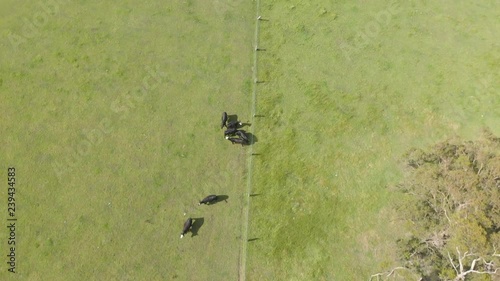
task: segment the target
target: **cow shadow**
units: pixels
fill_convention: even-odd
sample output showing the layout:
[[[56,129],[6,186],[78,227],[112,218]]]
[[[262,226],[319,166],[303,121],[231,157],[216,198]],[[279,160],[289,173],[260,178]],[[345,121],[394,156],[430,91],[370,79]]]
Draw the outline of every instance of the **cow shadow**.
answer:
[[[229,115],[228,113],[228,118],[227,122],[229,123],[230,122],[237,121],[238,119],[238,115],[234,114],[235,115]]]
[[[200,218],[193,218],[193,223],[191,229],[191,233],[192,233],[191,237],[197,236],[198,234],[199,229],[201,228],[204,223],[204,218],[202,217]]]
[[[211,205],[214,204],[224,201],[227,203],[227,199],[230,197],[226,195],[217,195],[217,199],[212,203],[211,204]]]
[[[247,145],[252,145],[256,143],[257,141],[258,143],[258,138],[253,134],[249,132],[246,132],[246,134],[249,140]]]
[[[227,123],[229,123],[235,121],[239,121],[238,116],[239,115],[234,114],[232,115],[228,115],[228,118]],[[242,124],[237,126],[238,129],[246,126],[250,127],[252,124],[248,122],[241,122],[240,120],[241,123]]]

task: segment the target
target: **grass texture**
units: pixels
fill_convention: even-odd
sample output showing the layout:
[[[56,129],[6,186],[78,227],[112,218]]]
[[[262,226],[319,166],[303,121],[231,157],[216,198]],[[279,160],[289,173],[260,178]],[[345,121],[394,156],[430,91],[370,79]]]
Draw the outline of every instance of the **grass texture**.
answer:
[[[238,115],[244,121],[249,118],[254,8],[251,3],[214,1],[205,3],[194,1],[145,1],[76,1],[40,2],[47,4],[48,13],[38,4],[20,4],[10,1],[1,20],[0,82],[1,102],[0,141],[2,171],[13,165],[17,171],[17,275],[6,272],[7,238],[1,242],[0,280],[16,277],[20,280],[234,280],[238,278],[243,193],[245,189],[245,150],[224,140],[219,121],[222,111]],[[187,216],[198,218],[197,234],[178,239]],[[198,206],[197,201],[210,194],[227,195],[229,199],[211,206]],[[3,205],[0,218],[6,219],[7,202]],[[6,199],[7,180],[1,192]],[[27,21],[38,24],[33,31]],[[8,236],[6,228],[1,231],[3,238]]]
[[[259,56],[256,76],[261,83],[253,85],[255,1],[120,1],[79,1],[59,0],[24,3],[6,0],[0,2],[0,152],[3,171],[13,165],[17,171],[17,275],[8,273],[5,261],[0,264],[0,280],[318,280],[365,280],[375,273],[394,266],[394,240],[401,232],[388,206],[398,198],[386,188],[400,181],[399,157],[410,148],[428,145],[454,135],[472,139],[486,126],[500,136],[500,89],[499,12],[494,1],[435,1],[413,0],[408,2],[260,0]],[[237,115],[244,122],[252,120],[252,90],[256,86],[255,124],[245,128],[257,138],[251,150],[224,141],[218,124],[222,110]],[[188,215],[199,220],[195,233],[179,239],[181,228]],[[229,200],[210,206],[197,206],[197,201],[209,194],[227,195]],[[7,203],[3,203],[0,218],[7,221]],[[9,253],[5,237],[0,252],[4,256]],[[7,182],[0,195],[6,199]],[[253,173],[247,175],[248,162]]]
[[[400,180],[399,162],[403,153],[413,147],[423,146],[456,135],[472,139],[483,127],[489,127],[498,135],[500,131],[500,102],[498,98],[500,57],[497,32],[492,28],[499,25],[498,10],[493,2],[410,1],[389,3],[382,1],[261,1],[261,15],[269,21],[261,21],[260,47],[267,49],[259,53],[259,80],[266,81],[258,86],[257,113],[263,115],[256,130],[259,140],[253,150],[261,155],[254,157],[253,193],[262,194],[251,199],[249,238],[258,238],[248,245],[247,280],[368,280],[370,275],[394,267],[395,240],[401,233],[398,222],[393,220],[389,206],[397,197],[386,188]]]

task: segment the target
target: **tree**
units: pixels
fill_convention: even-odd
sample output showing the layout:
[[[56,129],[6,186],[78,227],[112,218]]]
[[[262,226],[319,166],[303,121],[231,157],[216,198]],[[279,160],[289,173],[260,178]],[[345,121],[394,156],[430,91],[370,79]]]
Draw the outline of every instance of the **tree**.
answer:
[[[403,198],[397,205],[398,215],[407,223],[409,235],[397,241],[399,255],[404,268],[418,275],[421,280],[500,280],[500,138],[496,138],[491,132],[485,131],[482,138],[475,142],[446,141],[435,146],[428,152],[420,149],[413,149],[405,155],[405,178],[397,187],[398,191],[403,193]]]

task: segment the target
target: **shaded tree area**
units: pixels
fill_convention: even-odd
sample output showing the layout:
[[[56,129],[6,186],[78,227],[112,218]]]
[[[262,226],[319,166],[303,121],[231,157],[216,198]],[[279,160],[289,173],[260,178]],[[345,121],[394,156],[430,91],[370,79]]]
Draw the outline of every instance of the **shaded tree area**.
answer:
[[[404,180],[395,188],[404,195],[397,205],[398,217],[407,224],[408,235],[397,241],[401,267],[383,273],[373,274],[371,280],[388,280],[396,276],[395,271],[405,272],[403,280],[500,280],[500,138],[496,138],[491,132],[485,131],[481,139],[473,142],[446,141],[435,146],[428,151],[413,149],[405,155]]]

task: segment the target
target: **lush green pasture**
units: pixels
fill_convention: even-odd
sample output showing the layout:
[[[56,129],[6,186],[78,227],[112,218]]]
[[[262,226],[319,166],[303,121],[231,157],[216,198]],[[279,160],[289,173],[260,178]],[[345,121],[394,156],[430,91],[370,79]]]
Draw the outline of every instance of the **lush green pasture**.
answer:
[[[41,1],[42,5],[5,0],[0,3],[0,151],[3,172],[9,166],[17,167],[16,205],[18,280],[239,280],[240,268],[246,268],[246,280],[365,280],[373,273],[393,266],[394,239],[401,234],[388,206],[397,198],[386,188],[400,180],[398,161],[406,150],[457,135],[473,139],[484,126],[500,134],[499,88],[500,57],[498,36],[499,14],[495,1],[410,1],[393,5],[384,1],[281,1],[261,0],[260,47],[266,50],[258,52],[258,79],[256,109],[259,115],[250,129],[259,139],[253,147],[252,180],[249,219],[248,234],[245,227],[247,149],[224,142],[218,123],[222,110],[239,114],[243,121],[251,120],[251,76],[255,6],[253,1],[119,1]],[[179,239],[180,229],[187,215],[204,222],[194,235]],[[0,280],[15,276],[7,272],[7,228],[2,233]],[[196,201],[211,193],[225,194],[230,198],[213,206],[197,206]],[[7,222],[6,181],[2,188],[1,220]],[[241,264],[242,240],[248,238],[245,267]]]
[[[394,241],[401,232],[390,211],[390,202],[398,199],[387,188],[400,180],[399,162],[403,153],[412,147],[428,145],[452,136],[474,138],[483,127],[490,127],[496,134],[500,135],[500,102],[498,89],[500,85],[500,57],[498,31],[500,17],[496,1],[397,1],[396,5],[383,1],[282,1],[262,0],[260,14],[269,21],[260,21],[260,47],[267,50],[259,52],[259,79],[268,82],[257,85],[257,113],[265,116],[257,120],[256,134],[260,141],[253,147],[255,154],[252,192],[259,195],[251,198],[249,238],[260,238],[248,244],[247,280],[368,280],[370,275],[397,265],[393,263]]]
[[[2,178],[0,218],[7,224],[7,166],[14,166],[17,172],[16,213],[17,219],[16,275],[7,272],[7,228],[2,227],[0,280],[16,277],[21,280],[236,280],[238,276],[243,194],[246,190],[246,150],[224,141],[219,126],[220,114],[224,110],[246,121],[250,118],[252,50],[255,8],[252,3],[241,1],[84,1],[59,0],[24,3],[8,0],[0,3],[0,147]],[[187,216],[203,219],[203,226],[195,222],[197,236],[178,239]],[[227,195],[229,200],[211,206],[198,206],[196,201],[211,193]]]

